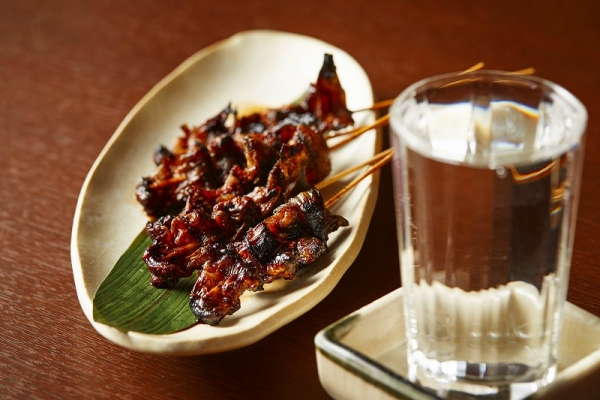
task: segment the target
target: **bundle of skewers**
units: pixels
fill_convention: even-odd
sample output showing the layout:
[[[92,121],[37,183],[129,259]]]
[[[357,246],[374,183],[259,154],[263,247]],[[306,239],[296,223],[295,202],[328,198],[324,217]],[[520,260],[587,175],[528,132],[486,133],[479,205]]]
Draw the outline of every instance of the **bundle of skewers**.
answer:
[[[142,257],[151,274],[151,284],[158,288],[171,288],[181,279],[197,273],[198,277],[190,295],[190,307],[199,322],[214,325],[241,307],[240,296],[246,291],[260,291],[264,285],[279,279],[292,279],[302,269],[312,264],[326,251],[329,234],[349,224],[346,219],[329,211],[330,206],[362,178],[373,172],[390,160],[391,151],[379,154],[374,159],[325,180],[331,170],[329,153],[357,136],[387,122],[380,119],[370,126],[353,129],[352,112],[347,109],[345,93],[339,82],[332,56],[326,55],[317,79],[300,101],[275,109],[267,109],[240,117],[232,106],[227,106],[215,117],[196,127],[182,126],[183,133],[170,148],[159,146],[153,158],[157,167],[152,175],[141,179],[136,189],[136,197],[150,218],[146,228],[152,242]],[[368,170],[325,203],[320,189],[365,166]]]

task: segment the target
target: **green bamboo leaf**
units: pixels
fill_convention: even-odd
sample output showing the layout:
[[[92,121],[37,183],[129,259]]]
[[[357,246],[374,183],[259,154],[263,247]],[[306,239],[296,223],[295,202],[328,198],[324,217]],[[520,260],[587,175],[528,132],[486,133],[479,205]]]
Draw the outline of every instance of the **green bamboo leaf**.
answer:
[[[176,332],[194,325],[197,321],[189,307],[189,295],[196,278],[192,277],[183,279],[172,289],[157,289],[150,284],[150,273],[142,259],[145,249],[151,244],[151,240],[144,229],[135,239],[128,249],[124,252],[108,275],[101,284],[96,293],[93,301],[94,309],[93,315],[95,321],[105,324],[123,331],[133,331],[151,334],[166,334]]]

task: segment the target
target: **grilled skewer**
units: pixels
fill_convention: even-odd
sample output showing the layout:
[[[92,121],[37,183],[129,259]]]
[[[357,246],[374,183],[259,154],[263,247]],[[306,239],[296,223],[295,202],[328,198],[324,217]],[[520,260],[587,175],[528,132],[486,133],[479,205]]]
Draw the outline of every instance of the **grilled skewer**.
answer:
[[[277,279],[292,279],[297,271],[311,264],[327,249],[328,235],[349,223],[342,217],[333,214],[327,209],[333,199],[325,203],[319,191],[314,188],[331,170],[325,133],[353,125],[351,113],[346,109],[345,94],[337,78],[331,56],[326,55],[318,79],[301,102],[276,109],[269,109],[239,118],[230,106],[199,127],[182,126],[183,134],[170,149],[159,147],[153,156],[158,168],[154,175],[142,179],[136,190],[137,197],[152,220],[146,226],[152,240],[143,257],[151,273],[151,283],[157,287],[172,287],[181,278],[190,276],[197,271],[198,279],[190,296],[190,306],[200,322],[215,324],[239,308],[239,297],[246,290],[261,290],[264,284]],[[389,154],[384,154],[369,162],[371,172],[389,159]],[[342,178],[338,175],[328,182]]]

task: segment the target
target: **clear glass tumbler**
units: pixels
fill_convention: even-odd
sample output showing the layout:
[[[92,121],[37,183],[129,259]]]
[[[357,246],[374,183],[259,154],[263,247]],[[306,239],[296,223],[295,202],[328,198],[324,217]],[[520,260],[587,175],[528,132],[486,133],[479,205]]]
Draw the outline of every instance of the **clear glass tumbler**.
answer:
[[[410,379],[445,397],[523,398],[554,379],[556,371],[557,350],[567,289],[582,168],[587,113],[581,102],[560,86],[539,78],[494,71],[480,71],[462,75],[452,74],[425,79],[407,88],[396,100],[390,110],[391,141],[394,149],[393,171]]]

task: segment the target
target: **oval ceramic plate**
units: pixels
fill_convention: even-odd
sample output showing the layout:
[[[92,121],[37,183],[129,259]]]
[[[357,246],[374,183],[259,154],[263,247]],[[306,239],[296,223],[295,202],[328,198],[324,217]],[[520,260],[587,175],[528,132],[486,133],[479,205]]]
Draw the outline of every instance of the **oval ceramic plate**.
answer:
[[[219,352],[244,346],[255,342],[309,310],[331,291],[354,260],[362,245],[376,201],[378,186],[378,175],[368,177],[332,207],[332,211],[349,219],[350,226],[330,235],[328,252],[312,266],[294,280],[277,282],[266,286],[263,292],[244,294],[240,311],[221,320],[220,326],[197,325],[182,332],[165,335],[152,335],[120,331],[94,321],[92,302],[95,292],[114,264],[148,221],[134,195],[134,189],[140,177],[149,175],[155,169],[152,160],[153,149],[159,144],[169,145],[180,133],[181,124],[197,125],[214,116],[229,103],[239,107],[258,104],[270,107],[278,107],[292,102],[304,94],[310,83],[316,81],[325,53],[333,54],[339,77],[346,92],[349,110],[369,107],[373,102],[371,85],[365,72],[356,61],[343,51],[319,40],[293,34],[269,31],[250,31],[241,33],[207,48],[192,56],[154,87],[132,110],[118,128],[95,162],[82,187],[74,219],[71,248],[73,271],[79,300],[87,318],[101,335],[122,346],[142,352],[173,355],[188,355]],[[331,154],[334,173],[371,158],[381,147],[379,135],[373,130]],[[356,126],[374,122],[373,112],[355,113]],[[340,183],[335,187],[328,187],[322,194],[327,199],[344,183]]]

